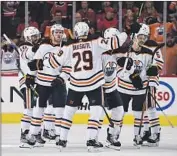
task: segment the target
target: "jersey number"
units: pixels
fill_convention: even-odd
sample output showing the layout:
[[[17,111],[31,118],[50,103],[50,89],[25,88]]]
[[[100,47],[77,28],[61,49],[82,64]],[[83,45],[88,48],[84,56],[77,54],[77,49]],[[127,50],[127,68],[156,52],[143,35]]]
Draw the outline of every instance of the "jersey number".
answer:
[[[85,51],[82,53],[77,52],[73,54],[73,58],[76,58],[77,59],[76,63],[74,67],[74,72],[77,72],[83,70],[91,70],[93,67],[92,52],[90,51]],[[88,64],[84,65],[82,66],[84,67],[79,67],[80,61],[81,63],[81,61],[83,57],[83,62]]]
[[[24,44],[21,48],[20,46],[21,56],[25,55],[28,50],[28,47],[25,45]]]

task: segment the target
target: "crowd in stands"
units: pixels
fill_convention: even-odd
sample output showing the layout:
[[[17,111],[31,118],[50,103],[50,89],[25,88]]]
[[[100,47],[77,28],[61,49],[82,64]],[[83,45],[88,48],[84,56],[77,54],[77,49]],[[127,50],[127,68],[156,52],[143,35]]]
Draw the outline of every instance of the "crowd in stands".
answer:
[[[39,29],[43,36],[47,37],[48,27],[55,23],[62,24],[66,29],[70,30],[68,34],[72,39],[72,20],[74,19],[76,23],[80,21],[84,21],[88,23],[90,27],[90,33],[102,35],[105,29],[112,27],[119,28],[119,7],[118,2],[112,1],[96,1],[98,2],[90,1],[86,1],[76,2],[76,14],[72,14],[73,5],[72,1],[59,1],[55,2],[51,1],[37,1],[39,2],[32,1],[28,1],[28,22],[29,26],[33,26]],[[128,32],[129,34],[130,26],[137,19],[138,13],[142,3],[144,4],[141,15],[138,20],[138,22],[149,24],[151,33],[149,38],[159,42],[163,42],[163,35],[164,31],[163,20],[163,2],[157,1],[145,1],[147,2],[139,1],[136,2],[132,1],[122,1],[122,30]],[[4,33],[11,38],[14,42],[18,44],[22,38],[23,34],[22,34],[25,27],[25,2],[20,1],[4,1],[0,3],[2,7],[1,12],[1,28],[2,34]],[[166,26],[167,38],[166,42],[167,44],[167,48],[162,50],[166,66],[164,73],[168,75],[177,74],[177,8],[177,2],[173,1],[167,1],[167,21]],[[4,53],[8,51],[8,48],[4,48]],[[3,59],[2,52],[1,53],[1,63]]]

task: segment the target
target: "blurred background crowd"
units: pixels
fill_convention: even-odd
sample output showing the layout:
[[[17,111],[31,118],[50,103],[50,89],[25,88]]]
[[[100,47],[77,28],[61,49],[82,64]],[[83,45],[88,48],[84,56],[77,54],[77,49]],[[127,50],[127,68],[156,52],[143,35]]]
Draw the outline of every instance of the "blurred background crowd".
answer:
[[[96,34],[102,36],[104,30],[110,27],[118,28],[120,32],[125,31],[129,34],[130,26],[137,18],[138,13],[142,3],[144,3],[143,9],[138,21],[139,22],[148,24],[150,27],[150,39],[152,39],[159,43],[166,42],[165,47],[161,50],[165,61],[164,71],[160,74],[167,76],[177,75],[177,1],[168,1],[164,2],[156,1],[145,1],[147,2],[139,1],[124,1],[120,2],[112,1],[88,1],[77,2],[67,1],[37,1],[39,2],[31,1],[27,2],[23,1],[10,1],[10,2],[4,0],[1,4],[1,37],[4,33],[18,45],[23,39],[23,31],[26,26],[33,26],[39,29],[43,37],[48,37],[48,27],[56,23],[60,24],[67,29],[67,38],[73,38],[72,29],[74,24],[80,21],[84,21],[88,23],[90,28],[90,34]],[[1,72],[2,75],[11,74],[16,74],[18,71],[16,65],[16,59],[18,58],[18,54],[14,50],[14,46],[5,46],[5,41],[2,36],[1,47],[1,63],[2,67]]]

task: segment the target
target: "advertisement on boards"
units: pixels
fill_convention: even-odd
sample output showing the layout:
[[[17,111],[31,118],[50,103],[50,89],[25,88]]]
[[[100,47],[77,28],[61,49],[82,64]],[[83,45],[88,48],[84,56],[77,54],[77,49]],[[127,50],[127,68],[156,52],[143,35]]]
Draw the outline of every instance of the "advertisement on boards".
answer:
[[[2,86],[1,91],[1,104],[2,112],[5,113],[5,112],[8,113],[12,112],[19,113],[23,112],[23,103],[22,96],[19,90],[19,86],[18,77],[2,77],[1,86]],[[166,77],[168,78],[162,77],[164,78],[160,78],[160,85],[158,88],[156,96],[157,101],[161,107],[164,112],[170,115],[177,115],[177,89],[176,80],[177,78],[173,77]],[[76,113],[88,113],[89,106],[89,102],[87,97],[85,95],[82,100],[83,106],[79,108],[78,112]],[[157,110],[161,113],[160,109],[157,106]],[[129,113],[131,114],[131,107]]]

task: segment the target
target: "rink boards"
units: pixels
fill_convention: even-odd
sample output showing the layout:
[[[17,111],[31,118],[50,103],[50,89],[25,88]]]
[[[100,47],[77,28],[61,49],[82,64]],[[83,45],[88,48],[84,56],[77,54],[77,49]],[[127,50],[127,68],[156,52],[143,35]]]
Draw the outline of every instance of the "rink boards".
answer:
[[[1,78],[1,105],[2,119],[2,123],[19,123],[22,115],[23,109],[23,101],[21,95],[20,97],[18,77],[14,76],[8,77],[10,76],[4,77],[6,76],[2,77]],[[164,112],[168,117],[169,119],[173,124],[173,125],[177,126],[177,77],[161,77],[160,80],[160,85],[156,94],[157,100]],[[78,110],[74,117],[73,123],[82,124],[88,123],[87,122],[87,120],[89,116],[88,105],[88,101],[87,97],[83,97],[82,101],[83,103],[83,107]],[[129,109],[129,113],[125,115],[124,122],[126,124],[133,124],[133,118],[132,114],[131,107]],[[160,121],[162,125],[167,126],[165,125],[169,125],[166,119],[157,106],[157,109],[160,117]],[[108,123],[108,122],[105,118],[104,123]]]

